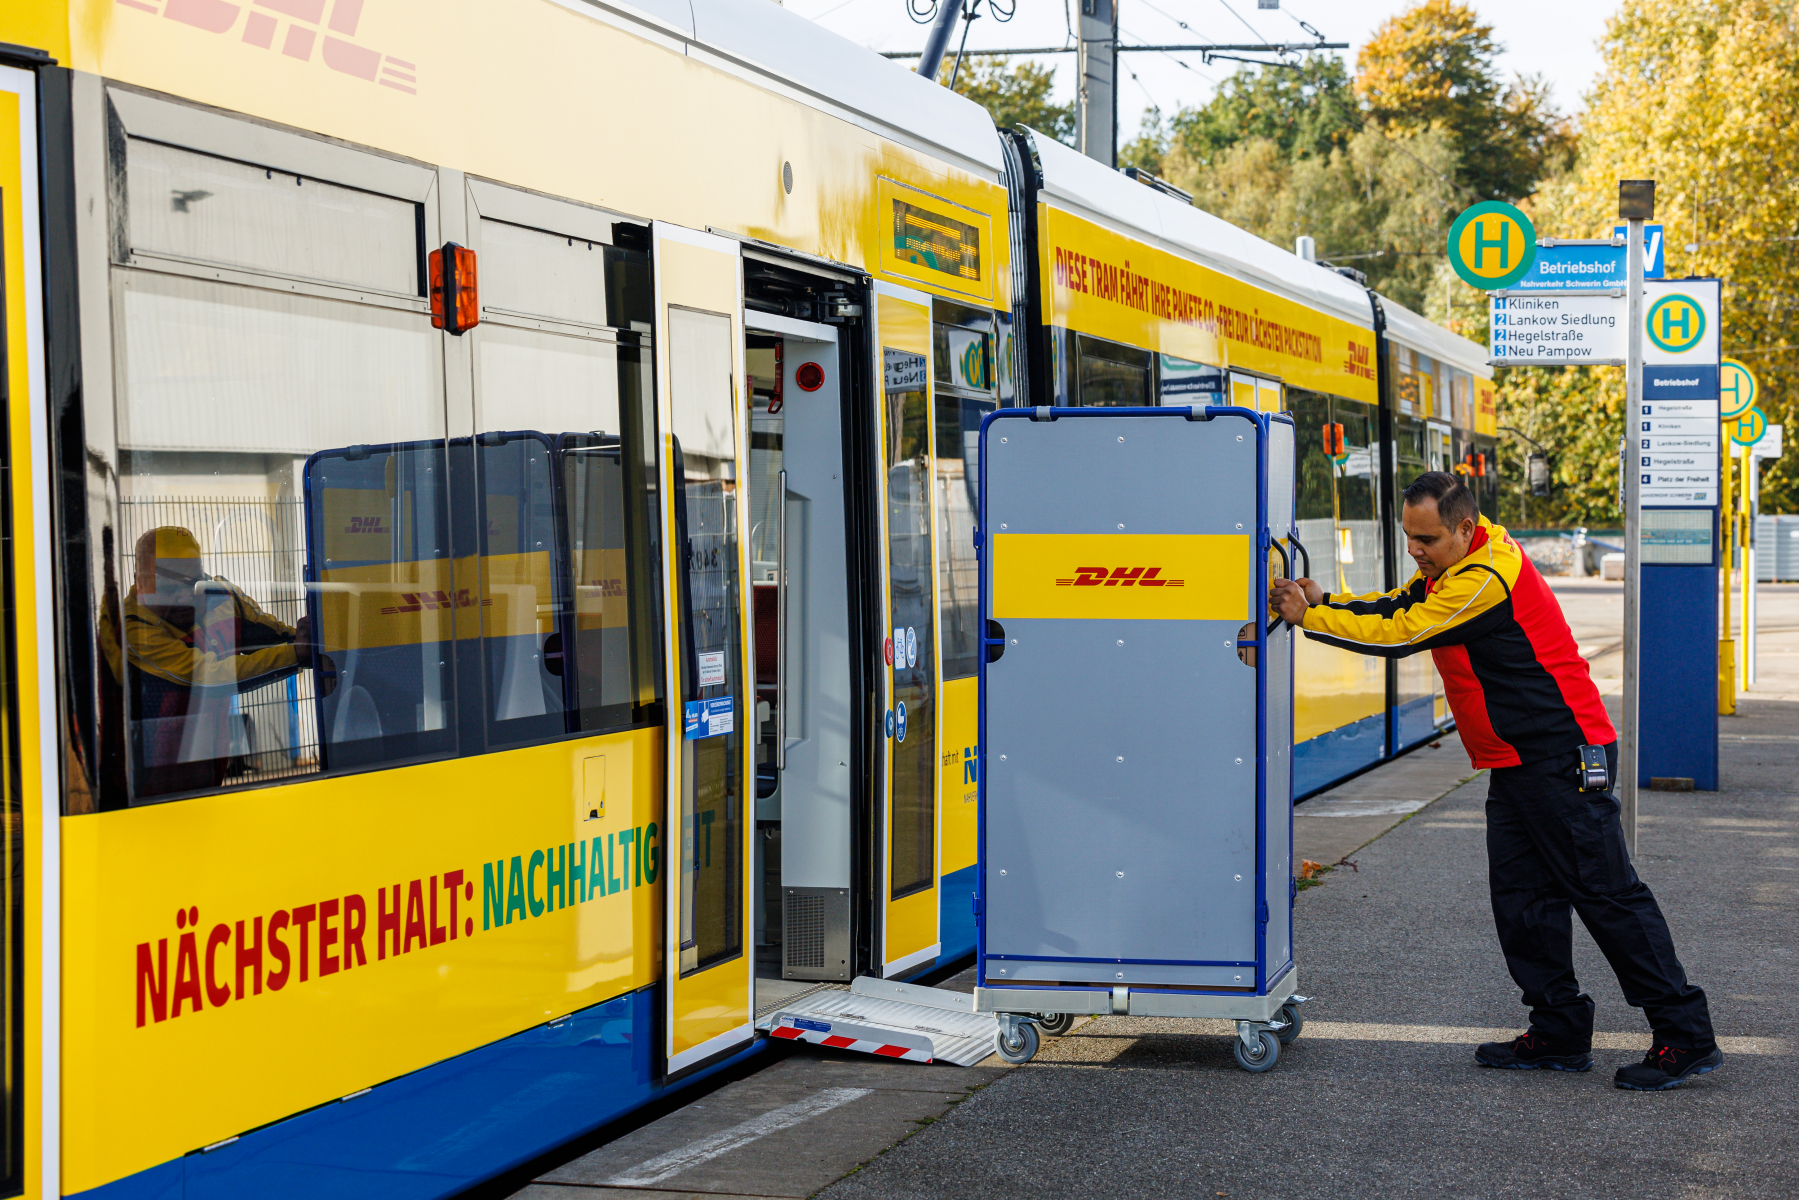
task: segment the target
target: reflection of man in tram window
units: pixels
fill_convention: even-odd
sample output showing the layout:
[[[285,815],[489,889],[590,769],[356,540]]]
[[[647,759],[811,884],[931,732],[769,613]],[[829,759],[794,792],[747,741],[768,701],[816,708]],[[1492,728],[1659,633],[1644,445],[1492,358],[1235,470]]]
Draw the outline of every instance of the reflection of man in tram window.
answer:
[[[186,528],[166,526],[146,532],[137,542],[135,582],[122,605],[126,657],[129,664],[134,750],[140,794],[160,794],[217,787],[224,781],[231,754],[231,718],[234,696],[289,677],[322,660],[311,638],[308,618],[290,627],[229,582],[204,572],[197,538]]]

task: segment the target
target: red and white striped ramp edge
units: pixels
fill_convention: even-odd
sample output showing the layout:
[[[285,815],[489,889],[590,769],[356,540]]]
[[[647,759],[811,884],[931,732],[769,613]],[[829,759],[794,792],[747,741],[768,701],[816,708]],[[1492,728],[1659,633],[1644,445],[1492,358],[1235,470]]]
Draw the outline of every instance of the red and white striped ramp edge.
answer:
[[[932,1061],[932,1045],[928,1038],[889,1029],[875,1029],[813,1015],[782,1013],[778,1013],[768,1033],[773,1037],[792,1040],[802,1040],[834,1048],[845,1049],[909,1061],[928,1063]]]

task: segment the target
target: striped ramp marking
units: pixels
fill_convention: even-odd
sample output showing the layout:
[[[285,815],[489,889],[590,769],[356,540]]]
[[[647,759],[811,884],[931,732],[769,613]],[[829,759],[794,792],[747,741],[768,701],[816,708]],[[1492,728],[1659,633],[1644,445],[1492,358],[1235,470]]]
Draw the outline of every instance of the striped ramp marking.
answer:
[[[933,1059],[931,1049],[886,1042],[879,1035],[880,1031],[834,1023],[804,1016],[796,1017],[782,1013],[769,1031],[772,1037],[790,1040],[802,1040],[834,1048],[845,1049],[908,1061],[930,1063]]]

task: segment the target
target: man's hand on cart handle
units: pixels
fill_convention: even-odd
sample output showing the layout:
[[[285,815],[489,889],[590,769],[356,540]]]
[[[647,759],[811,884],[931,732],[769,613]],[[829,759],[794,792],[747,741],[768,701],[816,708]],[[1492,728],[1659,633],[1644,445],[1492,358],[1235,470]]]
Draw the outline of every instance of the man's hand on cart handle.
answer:
[[[1310,605],[1323,602],[1324,592],[1312,579],[1289,580],[1277,578],[1270,590],[1270,607],[1295,628],[1303,628],[1305,611]]]

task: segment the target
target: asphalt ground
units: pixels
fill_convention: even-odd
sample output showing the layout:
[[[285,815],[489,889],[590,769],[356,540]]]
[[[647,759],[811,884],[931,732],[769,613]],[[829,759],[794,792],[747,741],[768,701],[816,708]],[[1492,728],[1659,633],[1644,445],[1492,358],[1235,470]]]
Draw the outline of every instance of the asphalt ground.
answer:
[[[1577,969],[1599,1008],[1594,1071],[1584,1075],[1481,1070],[1470,1057],[1477,1041],[1512,1036],[1527,1020],[1500,958],[1486,898],[1482,775],[1455,786],[1470,770],[1453,738],[1363,776],[1315,802],[1314,844],[1357,842],[1354,871],[1340,866],[1299,897],[1296,940],[1308,1023],[1271,1073],[1252,1077],[1234,1066],[1226,1023],[1102,1017],[1048,1042],[1032,1064],[1007,1070],[995,1057],[975,1069],[887,1062],[807,1047],[785,1048],[775,1063],[557,1166],[530,1173],[529,1200],[852,1197],[1759,1196],[1799,1196],[1799,1004],[1793,916],[1799,912],[1799,587],[1762,588],[1762,683],[1720,727],[1725,789],[1718,793],[1644,793],[1637,868],[1659,895],[1690,975],[1707,989],[1728,1060],[1723,1069],[1667,1094],[1622,1093],[1610,1085],[1615,1068],[1640,1057],[1650,1039],[1590,941],[1576,925]],[[1605,632],[1617,599],[1591,586],[1558,591],[1608,702],[1616,702]]]
[[[1224,1024],[1105,1016],[1085,1024],[973,1095],[943,1118],[820,1194],[833,1200],[908,1200],[915,1197],[1544,1197],[1790,1197],[1799,1194],[1799,977],[1794,919],[1799,907],[1799,646],[1799,588],[1763,591],[1762,686],[1720,723],[1723,791],[1642,794],[1637,868],[1661,901],[1689,976],[1706,988],[1727,1057],[1722,1069],[1668,1093],[1629,1093],[1612,1087],[1613,1070],[1640,1057],[1649,1040],[1641,1014],[1625,1005],[1606,963],[1576,923],[1576,970],[1598,1006],[1595,1069],[1587,1074],[1493,1071],[1473,1064],[1473,1045],[1522,1030],[1527,1017],[1497,949],[1486,892],[1482,774],[1359,850],[1357,872],[1335,871],[1299,898],[1296,937],[1308,1025],[1270,1073],[1252,1076],[1235,1068]]]

